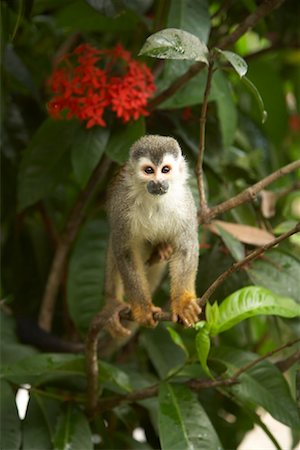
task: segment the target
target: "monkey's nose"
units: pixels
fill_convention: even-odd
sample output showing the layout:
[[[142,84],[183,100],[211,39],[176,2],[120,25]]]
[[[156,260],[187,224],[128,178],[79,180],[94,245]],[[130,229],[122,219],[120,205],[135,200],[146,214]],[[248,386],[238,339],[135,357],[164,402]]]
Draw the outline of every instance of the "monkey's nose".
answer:
[[[150,194],[155,195],[162,195],[166,193],[168,191],[169,185],[167,181],[156,182],[154,181],[149,181],[147,185],[147,189]]]

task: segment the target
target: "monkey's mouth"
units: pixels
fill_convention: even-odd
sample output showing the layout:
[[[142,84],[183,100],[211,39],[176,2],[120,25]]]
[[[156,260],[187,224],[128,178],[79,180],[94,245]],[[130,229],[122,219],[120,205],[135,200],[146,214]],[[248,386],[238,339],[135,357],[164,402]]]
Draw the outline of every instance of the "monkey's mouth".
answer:
[[[168,182],[167,181],[157,182],[153,181],[149,181],[147,185],[147,188],[148,192],[152,195],[158,196],[167,193],[169,186]]]

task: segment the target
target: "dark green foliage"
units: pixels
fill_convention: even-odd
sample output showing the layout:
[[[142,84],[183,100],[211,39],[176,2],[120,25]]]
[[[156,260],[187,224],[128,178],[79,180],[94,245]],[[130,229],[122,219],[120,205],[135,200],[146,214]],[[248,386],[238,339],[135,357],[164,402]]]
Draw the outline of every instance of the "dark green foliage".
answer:
[[[101,331],[99,343],[99,406],[96,416],[90,417],[85,408],[88,383],[85,354],[41,353],[38,341],[33,346],[22,343],[17,335],[18,323],[28,316],[37,321],[56,249],[66,246],[66,259],[59,273],[60,280],[54,310],[52,333],[70,343],[84,342],[92,319],[102,307],[108,227],[104,204],[108,185],[119,166],[125,162],[132,143],[146,133],[170,135],[178,139],[190,165],[191,183],[195,199],[199,201],[195,173],[199,144],[199,121],[210,59],[214,58],[215,64],[206,117],[204,168],[209,207],[229,199],[281,167],[300,158],[299,1],[291,0],[270,13],[232,45],[221,50],[216,47],[262,2],[226,2],[210,0],[2,0],[1,5],[1,118],[2,158],[1,197],[2,210],[1,241],[2,248],[1,353],[0,393],[1,401],[1,449],[6,450],[68,450],[115,449],[212,450],[237,448],[247,432],[257,423],[278,447],[276,432],[273,437],[256,412],[260,407],[291,429],[294,445],[298,444],[300,423],[295,384],[300,372],[290,357],[299,349],[299,341],[257,362],[262,355],[299,338],[300,234],[287,239],[229,277],[213,294],[201,320],[193,329],[184,329],[180,324],[160,323],[156,329],[138,329],[128,342],[117,343]],[[46,105],[50,97],[47,81],[60,56],[86,41],[99,48],[112,48],[118,41],[138,60],[146,62],[155,75],[156,96],[162,93],[198,61],[203,69],[149,109],[149,115],[125,124],[107,115],[107,127],[85,128],[85,124],[65,119],[58,121],[48,118]],[[278,235],[294,227],[300,218],[299,170],[280,178],[265,189],[274,194],[270,201],[261,193],[253,200],[223,214],[219,220],[253,227],[253,235],[263,229]],[[218,223],[218,235],[204,226],[199,226],[200,254],[197,290],[200,297],[218,276],[253,249],[241,228],[237,239]],[[19,419],[15,394],[22,385],[31,393],[24,421]],[[155,302],[168,308],[169,288],[165,279],[155,296]],[[93,179],[100,167],[104,168],[99,179]],[[273,215],[266,214],[266,208],[274,209]]]

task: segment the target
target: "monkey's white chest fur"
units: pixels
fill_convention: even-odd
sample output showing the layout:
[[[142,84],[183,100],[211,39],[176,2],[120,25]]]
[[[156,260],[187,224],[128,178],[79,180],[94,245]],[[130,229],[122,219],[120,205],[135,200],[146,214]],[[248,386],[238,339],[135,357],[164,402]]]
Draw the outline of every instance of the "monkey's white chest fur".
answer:
[[[153,243],[164,242],[175,237],[177,233],[181,232],[184,226],[186,214],[186,196],[185,194],[187,187],[178,185],[180,186],[172,186],[166,194],[159,196],[154,196],[150,194],[140,193],[136,192],[130,209],[128,212],[128,218],[130,223],[133,239],[145,239]]]

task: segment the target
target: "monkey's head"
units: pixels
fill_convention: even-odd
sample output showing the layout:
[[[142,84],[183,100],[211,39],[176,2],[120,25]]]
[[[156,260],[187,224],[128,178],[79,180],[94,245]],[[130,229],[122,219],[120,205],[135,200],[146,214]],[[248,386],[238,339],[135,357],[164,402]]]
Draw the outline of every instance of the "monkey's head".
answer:
[[[131,148],[129,161],[132,171],[132,175],[135,179],[134,181],[138,182],[140,186],[145,186],[148,193],[154,196],[160,196],[166,194],[172,187],[184,184],[187,178],[187,170],[185,161],[178,143],[174,138],[156,135],[148,135],[139,139]]]

